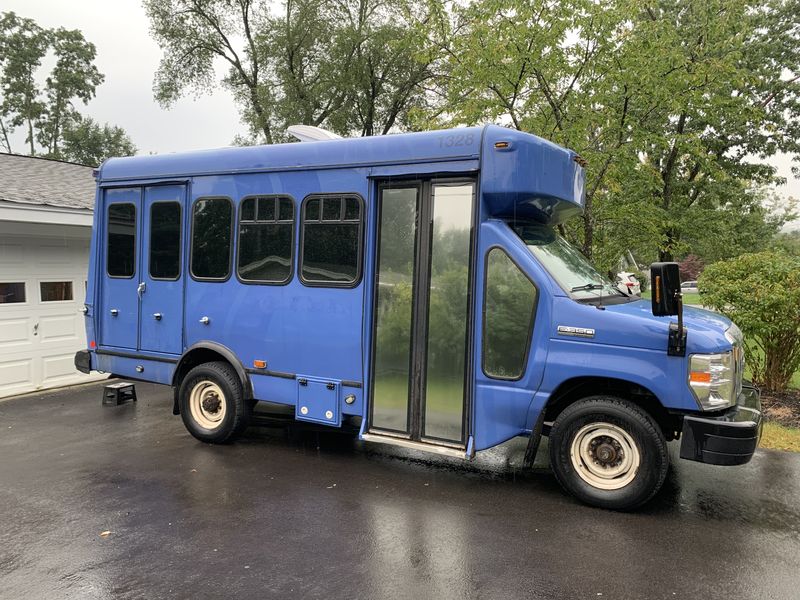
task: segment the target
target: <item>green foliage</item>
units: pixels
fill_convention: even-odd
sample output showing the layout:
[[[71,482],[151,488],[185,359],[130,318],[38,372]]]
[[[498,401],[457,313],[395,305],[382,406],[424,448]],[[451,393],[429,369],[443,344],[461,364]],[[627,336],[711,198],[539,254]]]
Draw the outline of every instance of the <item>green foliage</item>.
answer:
[[[776,180],[773,168],[759,161],[779,151],[797,154],[800,150],[800,47],[797,43],[798,0],[773,0],[764,4],[753,0],[665,0],[655,4],[638,0],[614,0],[600,4],[586,0],[548,1],[476,0],[456,9],[444,90],[448,110],[433,122],[444,125],[493,121],[529,131],[575,149],[588,161],[586,211],[580,227],[567,227],[567,233],[603,271],[612,265],[623,250],[631,249],[636,256],[669,260],[690,250],[710,261],[757,248],[778,229],[753,188]]]
[[[89,117],[82,117],[75,112],[63,127],[61,156],[66,160],[92,166],[98,166],[108,158],[118,156],[131,156],[135,154],[137,149],[123,129],[118,127],[107,124],[101,125]]]
[[[6,152],[13,152],[10,135],[19,127],[24,127],[28,154],[99,165],[98,160],[110,155],[134,153],[135,149],[121,128],[107,126],[101,129],[88,119],[84,119],[76,111],[74,102],[88,103],[95,95],[96,88],[105,80],[94,64],[97,49],[77,30],[42,28],[32,20],[9,12],[0,14],[0,136],[0,141]],[[54,64],[46,76],[42,87],[39,83],[39,70],[44,58],[52,58]]]
[[[238,138],[237,143],[274,142],[284,139],[285,126],[296,123],[326,127],[346,135],[384,134],[408,124],[410,112],[430,109],[430,103],[424,87],[432,78],[440,50],[428,40],[442,6],[425,0],[404,0],[388,3],[378,0],[345,0],[337,3],[320,0],[286,0],[279,12],[272,12],[269,2],[250,0],[209,0],[201,3],[190,0],[144,0],[154,36],[164,52],[154,83],[155,97],[166,106],[191,90],[201,94],[217,84],[214,62],[221,58],[228,66],[222,84],[232,91],[240,108],[242,120],[249,128],[250,138]]]
[[[704,303],[731,318],[745,334],[746,355],[754,381],[770,390],[781,391],[786,389],[793,375],[800,367],[800,259],[781,252],[767,251],[742,256],[707,266],[699,280]]]

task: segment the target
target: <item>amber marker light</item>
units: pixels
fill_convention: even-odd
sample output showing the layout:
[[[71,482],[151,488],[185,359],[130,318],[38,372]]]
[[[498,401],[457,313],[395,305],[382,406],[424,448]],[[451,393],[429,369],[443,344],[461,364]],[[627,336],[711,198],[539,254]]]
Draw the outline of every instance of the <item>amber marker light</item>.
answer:
[[[507,149],[509,146],[509,142],[505,141],[497,141],[499,142],[495,142],[494,147],[496,149]]]
[[[253,363],[254,368],[260,369],[264,369],[267,365],[266,361],[262,360],[254,360]]]
[[[711,383],[711,372],[696,371],[692,371],[690,374],[690,382],[697,383]]]

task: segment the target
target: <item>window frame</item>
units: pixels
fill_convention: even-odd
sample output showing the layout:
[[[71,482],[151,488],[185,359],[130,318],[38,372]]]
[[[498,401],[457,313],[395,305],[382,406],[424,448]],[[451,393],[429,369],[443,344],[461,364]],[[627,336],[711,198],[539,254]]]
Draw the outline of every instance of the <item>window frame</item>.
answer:
[[[232,262],[235,252],[234,241],[236,215],[234,210],[235,204],[229,196],[215,195],[213,196],[202,196],[197,198],[191,203],[190,224],[190,241],[188,262],[189,264],[189,275],[194,281],[201,282],[208,282],[223,283],[227,281],[231,278],[232,270]],[[200,277],[195,275],[193,271],[194,241],[195,222],[194,217],[197,203],[203,200],[226,200],[230,209],[230,239],[229,244],[230,250],[228,264],[227,276],[223,278]]]
[[[527,372],[535,324],[535,319],[538,309],[539,301],[541,294],[540,290],[533,279],[523,270],[519,264],[507,250],[498,244],[494,244],[486,250],[484,257],[483,283],[481,317],[481,372],[488,378],[493,380],[515,382],[524,378]],[[489,256],[494,249],[501,251],[531,284],[536,292],[536,297],[529,318],[529,323],[525,348],[525,356],[520,375],[516,377],[509,377],[489,374],[486,369],[487,320],[486,320],[489,265]]]
[[[181,279],[182,275],[182,266],[183,232],[184,228],[183,217],[183,203],[177,200],[159,200],[151,203],[150,207],[149,222],[149,226],[147,266],[147,276],[154,281],[177,281]],[[153,225],[152,213],[155,206],[161,204],[171,204],[178,204],[178,224],[179,228],[178,247],[178,275],[173,278],[154,277],[151,270],[152,262],[152,253]]]
[[[239,204],[236,217],[236,241],[235,272],[237,280],[241,283],[247,285],[285,286],[293,281],[295,269],[295,247],[298,236],[296,232],[298,220],[297,215],[297,204],[293,196],[289,194],[251,194],[241,198]],[[241,248],[241,238],[242,210],[245,200],[268,198],[277,199],[286,198],[291,202],[292,210],[289,272],[287,278],[281,281],[257,280],[245,279],[239,275],[239,256]],[[278,221],[279,211],[274,221],[257,221],[257,203],[254,209],[255,220],[245,223],[262,224],[288,224],[288,221]]]
[[[125,200],[123,201],[113,202],[106,204],[105,219],[105,264],[106,274],[109,278],[116,279],[133,279],[136,277],[138,268],[138,231],[139,227],[137,203],[132,201]],[[133,260],[133,271],[130,276],[112,275],[109,270],[110,231],[109,222],[109,212],[111,207],[115,205],[124,205],[127,204],[133,206],[134,212],[134,237]]]
[[[15,306],[26,305],[30,304],[30,301],[28,293],[27,286],[28,280],[19,280],[1,279],[0,284],[22,284],[23,288],[23,292],[25,300],[21,302],[4,302],[0,303],[0,307],[11,306]]]
[[[75,285],[73,280],[55,279],[51,279],[41,279],[37,281],[39,290],[39,297],[38,299],[40,304],[53,304],[58,303],[62,304],[75,302]],[[72,299],[68,300],[43,300],[42,285],[47,283],[69,283],[72,294]]]
[[[347,192],[329,193],[310,193],[303,200],[300,206],[300,213],[298,222],[300,231],[299,238],[298,260],[297,269],[298,278],[303,285],[308,287],[352,289],[358,287],[361,283],[363,278],[364,246],[364,226],[366,218],[366,204],[362,195],[356,192]],[[357,241],[358,245],[357,252],[356,276],[352,282],[343,283],[324,281],[307,280],[303,276],[305,229],[306,222],[305,217],[305,210],[308,202],[315,199],[336,198],[345,198],[352,197],[358,202],[360,211],[359,215]],[[326,221],[322,219],[323,208],[320,204],[320,214],[319,219],[311,223],[322,225],[331,224],[354,223],[356,221],[346,221],[341,218],[335,221]],[[343,216],[346,209],[342,209]]]

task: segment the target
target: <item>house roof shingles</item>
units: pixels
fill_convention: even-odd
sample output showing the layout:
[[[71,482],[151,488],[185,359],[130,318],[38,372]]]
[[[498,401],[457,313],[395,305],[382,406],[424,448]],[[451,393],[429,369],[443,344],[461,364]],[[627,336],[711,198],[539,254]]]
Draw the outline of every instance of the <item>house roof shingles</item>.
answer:
[[[58,161],[12,154],[0,153],[0,201],[31,205],[40,205],[75,209],[92,210],[94,206],[95,190],[95,181],[93,175],[93,167]]]

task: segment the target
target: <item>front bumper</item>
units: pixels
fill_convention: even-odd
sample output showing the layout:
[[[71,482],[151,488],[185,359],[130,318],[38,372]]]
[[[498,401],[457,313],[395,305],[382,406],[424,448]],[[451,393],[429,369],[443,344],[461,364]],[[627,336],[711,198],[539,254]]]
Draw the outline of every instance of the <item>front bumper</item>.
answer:
[[[745,381],[736,406],[719,415],[713,416],[686,415],[683,419],[680,454],[681,458],[717,465],[738,465],[747,463],[752,458],[760,439],[763,425],[759,389]]]

